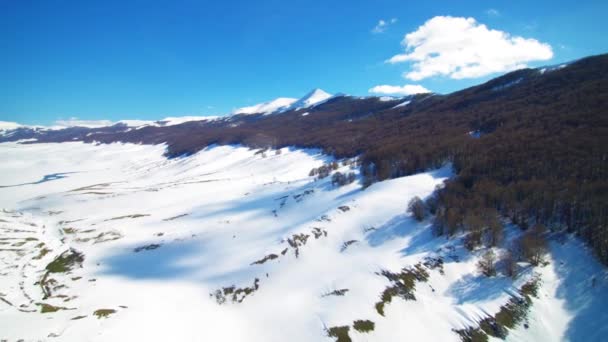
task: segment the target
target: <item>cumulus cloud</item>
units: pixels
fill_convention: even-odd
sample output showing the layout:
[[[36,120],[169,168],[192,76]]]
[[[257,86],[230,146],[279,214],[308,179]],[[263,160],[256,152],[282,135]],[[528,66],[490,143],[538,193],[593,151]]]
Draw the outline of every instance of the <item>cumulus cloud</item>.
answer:
[[[389,25],[394,24],[397,22],[397,18],[393,18],[389,20],[382,20],[384,19],[379,20],[379,21],[376,26],[372,29],[372,33],[376,33],[376,34],[385,32]]]
[[[72,117],[66,120],[59,120],[55,121],[56,126],[71,127],[84,127],[93,128],[109,126],[113,125],[113,122],[109,120],[81,120],[76,117]]]
[[[527,62],[552,59],[553,55],[552,47],[535,39],[512,36],[507,32],[491,29],[472,18],[438,16],[429,20],[413,32],[406,34],[402,42],[406,52],[394,56],[386,62],[393,63],[410,62],[412,67],[411,71],[404,73],[404,77],[415,81],[434,76],[447,76],[454,79],[475,78],[498,72],[504,72],[526,67]]]
[[[370,94],[371,93],[389,95],[399,95],[403,96],[406,95],[410,95],[424,93],[429,93],[430,91],[424,87],[420,85],[412,85],[408,84],[408,85],[399,86],[387,85],[379,85],[369,89]]]

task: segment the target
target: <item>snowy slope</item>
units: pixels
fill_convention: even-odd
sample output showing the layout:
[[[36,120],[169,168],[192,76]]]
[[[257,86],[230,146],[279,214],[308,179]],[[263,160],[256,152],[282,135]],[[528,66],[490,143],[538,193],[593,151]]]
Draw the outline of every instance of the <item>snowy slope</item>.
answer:
[[[601,296],[607,288],[604,272],[575,241],[552,244],[553,256],[548,266],[525,272],[515,281],[503,276],[488,278],[478,273],[476,266],[481,251],[467,253],[459,239],[434,238],[427,222],[417,223],[404,210],[413,196],[426,197],[452,173],[449,165],[437,170],[378,183],[364,190],[358,182],[338,188],[331,185],[330,179],[316,180],[308,175],[310,170],[333,160],[317,151],[292,149],[261,152],[238,146],[212,146],[188,158],[164,159],[164,146],[120,144],[98,145],[75,143],[23,145],[3,142],[0,147],[0,228],[0,339],[16,340],[99,341],[135,340],[156,341],[330,341],[325,328],[350,325],[350,337],[356,341],[430,340],[459,341],[453,330],[475,325],[480,318],[498,311],[520,285],[538,274],[542,281],[541,294],[532,306],[528,329],[517,327],[508,338],[515,340],[579,340],[604,333],[607,325],[594,326],[593,336],[577,315],[604,315],[600,308],[608,304]],[[383,270],[395,272],[418,265],[428,274],[428,280],[415,282],[415,301],[394,297],[381,316],[374,306],[391,282],[379,273]],[[49,273],[48,268],[63,253],[82,253],[83,261],[74,263],[70,271]],[[366,333],[352,329],[354,320],[373,320],[375,329]],[[358,173],[345,164],[338,171]],[[427,263],[441,259],[441,268]],[[235,302],[230,295],[242,288]],[[593,287],[584,280],[596,277]],[[41,313],[53,306],[58,311]],[[598,316],[598,322],[606,323],[605,317]]]
[[[222,118],[219,116],[184,116],[180,117],[167,117],[161,120],[159,120],[163,125],[164,126],[170,126],[192,121],[211,121],[216,120]]]
[[[332,97],[332,95],[322,90],[323,89],[316,88],[297,101],[292,104],[289,108],[291,110],[296,110],[310,107],[321,103]]]
[[[72,127],[99,128],[112,126],[117,124],[121,124],[135,128],[141,128],[149,126],[155,126],[155,127],[176,125],[192,121],[211,121],[223,118],[222,117],[216,116],[184,116],[180,117],[167,117],[161,120],[154,121],[152,120],[139,120],[127,119],[114,122],[107,120],[92,121],[80,120],[76,120],[62,121],[52,126],[38,126],[24,125],[13,122],[0,121],[0,135],[7,135],[12,133],[17,129],[29,129],[42,131],[55,130],[60,130]]]
[[[298,100],[294,98],[278,98],[271,101],[266,102],[250,106],[239,108],[233,111],[233,114],[269,114],[280,110],[289,108],[289,107]]]
[[[167,117],[163,119],[155,121],[147,120],[121,120],[113,124],[123,124],[135,128],[141,128],[149,126],[161,127],[166,126],[171,126],[193,121],[212,121],[221,118],[217,116],[185,116],[181,117]]]
[[[21,125],[17,123],[14,122],[0,121],[0,131],[5,130],[10,130],[15,129],[21,127]]]
[[[233,114],[269,114],[291,110],[297,110],[314,106],[322,103],[332,97],[332,95],[320,89],[316,88],[311,91],[299,99],[289,98],[281,98],[247,107],[240,108],[233,111]]]

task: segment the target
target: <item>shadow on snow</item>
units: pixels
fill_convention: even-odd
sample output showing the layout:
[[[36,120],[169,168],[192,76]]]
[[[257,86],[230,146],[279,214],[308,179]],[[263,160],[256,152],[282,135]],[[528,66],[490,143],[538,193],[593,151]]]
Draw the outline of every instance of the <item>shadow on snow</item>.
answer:
[[[193,241],[186,242],[176,242],[163,244],[156,249],[136,252],[131,248],[121,253],[116,254],[106,258],[103,262],[108,268],[101,272],[102,274],[115,275],[138,279],[170,279],[186,277],[192,273],[195,269],[194,265],[190,265],[180,264],[180,260],[184,260],[200,251],[200,244]]]
[[[608,279],[604,268],[581,242],[571,236],[566,243],[560,246],[556,241],[551,243],[551,252],[554,259],[554,267],[560,282],[556,295],[560,299],[565,300],[565,309],[574,315],[568,326],[564,338],[573,341],[597,341],[606,340],[608,333]]]
[[[0,188],[4,188],[17,187],[27,185],[35,185],[40,184],[51,181],[58,180],[63,178],[67,178],[69,174],[77,173],[79,172],[65,172],[63,173],[57,173],[46,175],[40,180],[33,182],[25,183],[10,185],[0,185]]]

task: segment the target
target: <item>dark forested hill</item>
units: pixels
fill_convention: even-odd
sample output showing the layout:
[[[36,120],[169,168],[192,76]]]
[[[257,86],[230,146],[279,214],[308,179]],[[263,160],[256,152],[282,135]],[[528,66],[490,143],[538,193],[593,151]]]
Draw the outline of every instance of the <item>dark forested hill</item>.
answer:
[[[4,137],[0,141],[34,138],[39,142],[79,141],[108,143],[117,141],[149,144],[168,143],[168,157],[194,153],[208,145],[238,143],[258,148],[290,146],[318,147],[338,157],[359,156],[366,184],[413,173],[452,161],[457,175],[428,203],[436,217],[437,233],[450,235],[463,230],[468,233],[469,246],[485,243],[487,234],[496,234],[496,229],[490,229],[500,215],[509,217],[524,229],[530,226],[575,232],[588,242],[602,261],[608,264],[608,54],[580,59],[564,67],[545,70],[529,69],[515,71],[480,85],[447,95],[417,95],[407,99],[387,101],[377,98],[335,97],[318,106],[272,115],[237,115],[214,121],[189,122],[174,126],[133,129],[120,125],[99,129],[73,128],[57,131],[20,129]],[[396,106],[406,100],[410,101],[408,105]]]

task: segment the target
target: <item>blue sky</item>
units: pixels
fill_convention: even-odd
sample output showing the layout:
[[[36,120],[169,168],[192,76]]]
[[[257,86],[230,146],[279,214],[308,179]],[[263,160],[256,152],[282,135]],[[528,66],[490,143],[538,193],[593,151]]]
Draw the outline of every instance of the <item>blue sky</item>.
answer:
[[[441,41],[442,33],[456,32],[453,27],[460,27],[476,41],[467,56],[476,56],[489,46],[507,46],[508,61],[494,55],[504,69],[519,64],[534,66],[556,64],[589,55],[606,52],[608,1],[443,1],[271,1],[62,1],[0,0],[0,121],[47,125],[71,118],[84,120],[159,119],[169,116],[224,114],[237,108],[281,97],[300,97],[313,88],[319,87],[331,93],[340,92],[356,95],[367,95],[374,86],[420,86],[435,92],[446,93],[479,83],[501,72],[492,72],[496,62],[466,70],[461,68],[470,61],[461,61],[453,47],[440,45],[439,51],[428,50],[428,42]],[[405,34],[417,32],[426,43],[412,44],[406,52],[403,42]],[[504,41],[485,43],[485,39],[500,36]],[[393,57],[407,60],[399,63],[387,62]],[[458,71],[445,71],[445,61]],[[422,32],[418,28],[428,22],[429,30]],[[421,64],[415,74],[417,62]]]

